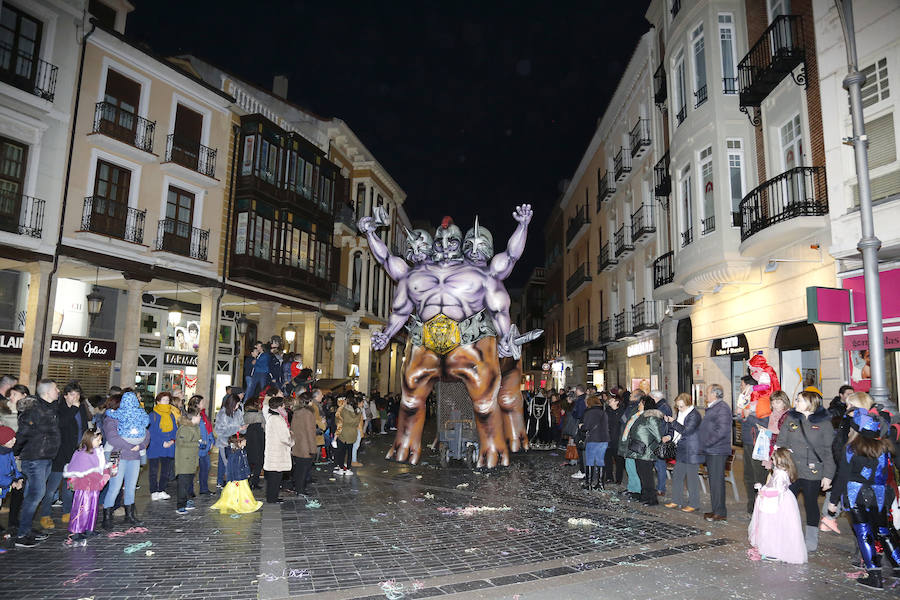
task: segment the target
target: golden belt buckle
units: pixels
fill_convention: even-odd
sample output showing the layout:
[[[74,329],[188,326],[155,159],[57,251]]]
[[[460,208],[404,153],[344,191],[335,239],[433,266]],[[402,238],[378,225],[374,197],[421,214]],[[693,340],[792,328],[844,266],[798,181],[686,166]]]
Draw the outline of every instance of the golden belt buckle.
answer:
[[[423,346],[436,353],[443,355],[448,353],[460,345],[461,341],[459,323],[442,314],[439,314],[423,324]]]

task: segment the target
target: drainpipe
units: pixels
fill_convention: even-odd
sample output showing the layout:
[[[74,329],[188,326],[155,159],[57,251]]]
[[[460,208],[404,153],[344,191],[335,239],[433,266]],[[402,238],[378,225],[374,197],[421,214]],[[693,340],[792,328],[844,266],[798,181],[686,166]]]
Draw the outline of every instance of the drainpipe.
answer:
[[[861,95],[861,88],[867,77],[858,71],[858,66],[852,5],[852,0],[834,0],[841,22],[847,55],[848,73],[843,82],[843,87],[849,92],[853,136],[843,141],[853,145],[854,149],[860,204],[861,237],[857,247],[862,254],[864,274],[869,350],[871,373],[871,387],[869,393],[875,402],[896,414],[898,404],[891,400],[886,381],[880,278],[878,266],[878,251],[881,247],[881,242],[875,235],[868,161],[868,140],[866,135]]]
[[[72,164],[77,123],[78,109],[79,109],[87,40],[92,35],[96,28],[95,21],[91,19],[91,29],[83,37],[74,105],[72,112],[72,122],[66,170],[61,205],[57,244],[54,251],[53,266],[47,280],[46,307],[43,323],[40,334],[40,355],[35,378],[36,382],[42,379],[44,368],[43,360],[47,337],[47,327],[51,310],[51,301],[52,281],[58,269],[59,259],[62,243]]]
[[[229,185],[227,209],[227,227],[225,231],[225,248],[219,294],[215,303],[215,331],[217,337],[221,314],[221,305],[226,289],[226,282],[228,269],[232,231],[233,204],[235,189],[235,169],[238,162],[237,155],[240,132],[239,126],[232,125],[232,158],[231,169],[229,173]],[[215,393],[215,386],[216,368],[210,371],[210,385],[211,395]],[[210,398],[210,410],[214,413],[215,398]],[[236,373],[234,357],[232,363],[232,374]]]

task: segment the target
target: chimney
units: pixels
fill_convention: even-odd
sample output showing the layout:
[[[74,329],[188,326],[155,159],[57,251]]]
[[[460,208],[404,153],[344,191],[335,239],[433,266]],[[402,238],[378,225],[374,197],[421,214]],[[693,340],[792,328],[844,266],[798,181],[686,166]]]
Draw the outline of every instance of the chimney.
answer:
[[[286,99],[288,91],[288,78],[283,75],[276,75],[273,79],[272,92],[277,96],[283,99]]]

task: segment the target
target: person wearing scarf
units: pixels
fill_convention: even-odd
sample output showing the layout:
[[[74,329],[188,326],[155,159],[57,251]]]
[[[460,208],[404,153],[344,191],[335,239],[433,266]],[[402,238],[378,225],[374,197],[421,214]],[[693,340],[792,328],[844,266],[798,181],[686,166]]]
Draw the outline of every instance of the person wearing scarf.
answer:
[[[701,443],[698,432],[702,419],[700,413],[694,408],[692,396],[686,393],[681,393],[675,398],[676,417],[670,416],[665,418],[673,428],[673,440],[676,444],[676,461],[672,475],[672,492],[671,501],[664,506],[668,508],[680,508],[684,512],[694,512],[700,507],[699,484],[699,466],[705,459],[700,447]],[[688,501],[684,502],[684,490],[686,482],[688,490]]]
[[[147,455],[149,463],[149,476],[151,496],[151,500],[165,500],[170,498],[165,489],[169,481],[174,464],[175,450],[175,440],[177,432],[177,421],[181,415],[180,411],[171,404],[171,395],[167,392],[158,393],[150,418],[150,443],[147,449]]]

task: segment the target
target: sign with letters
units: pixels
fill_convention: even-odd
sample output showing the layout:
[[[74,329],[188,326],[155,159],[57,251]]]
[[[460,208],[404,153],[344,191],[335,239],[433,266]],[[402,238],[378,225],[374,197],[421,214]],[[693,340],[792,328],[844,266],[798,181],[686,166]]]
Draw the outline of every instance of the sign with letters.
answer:
[[[733,356],[737,358],[744,357],[749,357],[749,348],[748,343],[744,334],[739,334],[731,336],[717,339],[713,341],[710,356],[714,357]]]
[[[171,352],[166,352],[164,355],[164,364],[170,366],[187,366],[198,367],[198,356],[195,354],[186,354]]]
[[[51,336],[50,356],[77,359],[114,361],[116,357],[116,341],[65,336]],[[13,354],[21,354],[24,336],[22,332],[1,331],[0,336],[0,353]]]

